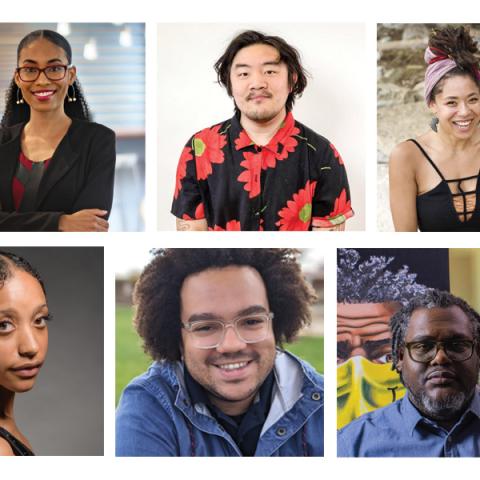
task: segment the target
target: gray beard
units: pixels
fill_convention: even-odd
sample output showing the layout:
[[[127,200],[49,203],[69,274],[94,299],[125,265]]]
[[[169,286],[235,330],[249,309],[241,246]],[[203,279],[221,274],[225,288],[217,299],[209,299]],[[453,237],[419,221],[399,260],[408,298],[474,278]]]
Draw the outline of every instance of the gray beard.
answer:
[[[437,400],[430,398],[425,391],[419,393],[415,393],[409,390],[409,397],[417,408],[428,417],[434,420],[442,421],[443,420],[450,420],[460,415],[467,405],[471,397],[469,397],[463,392],[459,392],[449,395],[443,399]]]

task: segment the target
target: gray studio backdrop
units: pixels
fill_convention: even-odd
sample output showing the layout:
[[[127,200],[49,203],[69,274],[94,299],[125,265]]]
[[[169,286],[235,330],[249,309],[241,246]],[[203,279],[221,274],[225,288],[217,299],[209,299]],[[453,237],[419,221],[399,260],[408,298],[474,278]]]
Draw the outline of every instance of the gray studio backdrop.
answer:
[[[49,348],[47,359],[34,387],[30,392],[17,394],[15,407],[16,419],[21,431],[26,435],[37,455],[103,455],[104,364],[103,279],[103,247],[6,247],[0,246],[0,250],[11,251],[24,257],[37,268],[44,280],[50,312],[54,315],[49,327]]]

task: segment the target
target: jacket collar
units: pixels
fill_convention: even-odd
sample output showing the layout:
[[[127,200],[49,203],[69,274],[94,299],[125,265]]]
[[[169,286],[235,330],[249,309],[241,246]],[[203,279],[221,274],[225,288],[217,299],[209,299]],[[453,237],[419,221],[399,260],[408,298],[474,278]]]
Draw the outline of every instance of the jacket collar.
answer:
[[[79,154],[73,150],[71,141],[73,133],[80,123],[76,120],[72,118],[72,123],[54,153],[48,167],[45,172],[40,183],[38,194],[35,206],[37,210],[50,191],[79,158]],[[26,123],[23,123],[10,127],[10,139],[5,143],[0,145],[0,189],[3,209],[9,211],[13,211],[12,182],[18,164],[21,146],[21,135]]]

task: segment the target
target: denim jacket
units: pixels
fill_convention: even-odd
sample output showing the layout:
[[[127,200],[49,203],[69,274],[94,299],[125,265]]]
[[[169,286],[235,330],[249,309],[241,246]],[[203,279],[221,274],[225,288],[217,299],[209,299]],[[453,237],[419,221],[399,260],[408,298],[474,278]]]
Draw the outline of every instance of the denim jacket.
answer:
[[[134,379],[125,389],[120,400],[116,417],[116,456],[242,456],[241,452],[231,437],[212,416],[203,403],[192,405],[185,388],[182,362],[162,362],[154,362],[146,373]],[[323,456],[324,446],[323,430],[324,420],[324,403],[323,378],[309,365],[288,352],[277,351],[274,369],[275,379],[270,410],[259,438],[255,456]]]

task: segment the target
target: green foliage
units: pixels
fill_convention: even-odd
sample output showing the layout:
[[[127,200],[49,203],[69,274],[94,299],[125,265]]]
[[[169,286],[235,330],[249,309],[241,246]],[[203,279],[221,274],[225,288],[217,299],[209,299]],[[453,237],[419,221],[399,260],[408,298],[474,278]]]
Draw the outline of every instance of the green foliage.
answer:
[[[133,311],[130,307],[117,306],[116,313],[116,404],[118,404],[121,393],[127,384],[135,377],[146,371],[152,360],[143,352],[141,340],[136,333],[132,324],[133,315]],[[323,373],[323,337],[301,337],[294,343],[285,345],[285,349],[300,357],[308,362],[318,371]]]

